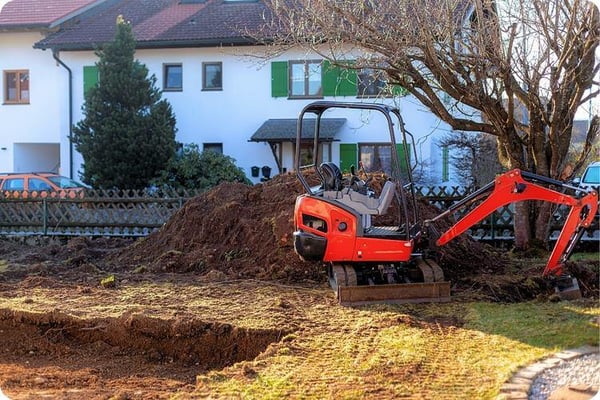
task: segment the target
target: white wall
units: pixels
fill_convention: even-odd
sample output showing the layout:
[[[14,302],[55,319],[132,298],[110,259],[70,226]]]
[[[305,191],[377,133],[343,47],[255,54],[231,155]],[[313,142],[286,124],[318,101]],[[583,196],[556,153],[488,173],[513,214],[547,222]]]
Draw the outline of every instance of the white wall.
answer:
[[[172,104],[177,120],[177,140],[184,143],[201,143],[222,142],[224,153],[236,159],[237,165],[243,169],[250,178],[250,167],[268,165],[275,173],[276,165],[269,146],[265,143],[256,143],[247,141],[265,120],[275,118],[296,118],[303,107],[313,100],[292,100],[271,97],[271,75],[270,60],[266,63],[255,57],[243,56],[240,49],[193,48],[181,49],[138,50],[135,55],[157,78],[157,85],[162,88],[162,69],[164,63],[181,63],[183,67],[183,92],[164,92],[163,96]],[[420,160],[431,162],[431,144],[424,137],[439,129],[440,122],[409,96],[399,102],[408,129],[424,142],[417,146]],[[64,52],[59,56],[73,70],[74,84],[74,123],[82,119],[81,106],[83,102],[83,66],[95,64],[96,58],[93,52]],[[374,137],[366,138],[357,134],[353,128],[363,124],[363,115],[348,121],[346,128],[332,148],[333,160],[339,159],[339,143],[350,142],[370,142],[385,141],[387,137],[386,129],[379,129]],[[202,91],[202,62],[223,62],[223,91]],[[291,146],[285,145],[283,151],[287,153],[283,165],[288,171],[292,169]],[[306,59],[306,53],[289,53],[274,60]],[[62,156],[62,168],[68,168],[68,159],[64,156],[68,142],[63,139]],[[244,54],[260,54],[261,48],[243,48]],[[342,97],[335,99],[342,101],[360,101],[355,97]],[[78,169],[82,159],[78,156],[75,160]]]
[[[36,159],[46,159],[51,156],[57,158],[48,164],[56,164],[60,162],[56,153],[44,153],[50,147],[30,147],[30,152],[16,154],[14,143],[45,143],[58,144],[66,139],[68,132],[68,112],[67,79],[65,71],[57,65],[51,53],[33,49],[33,44],[43,38],[39,32],[0,32],[0,70],[29,70],[30,80],[30,104],[4,104],[4,78],[0,78],[1,101],[0,106],[0,171],[12,171],[15,166],[28,170],[36,170]]]

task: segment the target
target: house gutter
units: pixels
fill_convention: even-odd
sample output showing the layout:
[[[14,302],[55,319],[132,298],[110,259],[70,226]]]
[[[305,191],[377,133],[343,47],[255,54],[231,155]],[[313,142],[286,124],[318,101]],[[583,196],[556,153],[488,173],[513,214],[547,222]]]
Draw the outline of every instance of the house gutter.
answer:
[[[223,47],[234,46],[254,46],[261,45],[264,43],[242,38],[237,39],[200,39],[180,40],[136,41],[136,50],[143,49],[185,48]],[[103,41],[92,42],[58,43],[46,42],[43,40],[33,45],[33,47],[39,49],[45,49],[51,47],[55,49],[67,51],[94,51],[112,39],[109,38]]]
[[[73,106],[72,75],[72,71],[59,57],[59,52],[53,49],[52,54],[54,59],[63,67],[67,70],[69,78],[68,81],[69,115],[69,132],[68,136],[69,140],[69,178],[74,179],[73,174],[73,139],[72,135],[73,131]]]

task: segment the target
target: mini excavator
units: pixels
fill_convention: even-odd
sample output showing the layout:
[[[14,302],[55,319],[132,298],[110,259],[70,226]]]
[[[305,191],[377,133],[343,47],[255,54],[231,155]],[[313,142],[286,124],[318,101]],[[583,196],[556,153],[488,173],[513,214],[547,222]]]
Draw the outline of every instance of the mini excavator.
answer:
[[[369,186],[371,178],[361,179],[352,165],[349,178],[345,178],[337,165],[331,162],[318,163],[323,113],[333,109],[349,109],[381,115],[389,132],[391,149],[395,148],[397,133],[405,144],[410,137],[414,150],[414,137],[406,130],[399,109],[374,103],[350,103],[330,101],[316,101],[306,106],[298,117],[296,144],[312,139],[312,163],[301,165],[300,145],[296,146],[295,162],[297,176],[306,192],[296,198],[294,214],[294,250],[303,260],[322,261],[326,266],[330,284],[342,306],[376,303],[450,302],[450,282],[445,280],[443,271],[436,261],[436,248],[442,246],[463,233],[499,208],[511,203],[530,200],[546,201],[571,207],[542,275],[554,279],[557,290],[580,292],[575,279],[565,274],[563,266],[583,233],[591,224],[598,210],[598,194],[592,190],[584,190],[547,177],[516,169],[501,174],[492,182],[466,197],[429,221],[420,219],[409,154],[405,152],[406,159],[400,160],[395,151],[391,151],[391,172],[377,196]],[[466,208],[466,213],[452,226],[440,235],[435,228],[435,221]],[[394,223],[379,227],[372,223],[378,216],[385,215],[393,201],[397,211]]]

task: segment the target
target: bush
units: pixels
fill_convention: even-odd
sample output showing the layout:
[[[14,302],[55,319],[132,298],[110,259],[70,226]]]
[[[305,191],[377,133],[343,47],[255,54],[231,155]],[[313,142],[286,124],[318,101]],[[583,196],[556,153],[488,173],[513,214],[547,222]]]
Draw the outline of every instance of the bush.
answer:
[[[189,144],[184,146],[171,161],[168,166],[154,182],[154,186],[176,189],[198,189],[205,190],[218,185],[223,182],[239,182],[247,184],[251,184],[242,169],[236,166],[234,158],[212,151],[200,151],[197,144]]]

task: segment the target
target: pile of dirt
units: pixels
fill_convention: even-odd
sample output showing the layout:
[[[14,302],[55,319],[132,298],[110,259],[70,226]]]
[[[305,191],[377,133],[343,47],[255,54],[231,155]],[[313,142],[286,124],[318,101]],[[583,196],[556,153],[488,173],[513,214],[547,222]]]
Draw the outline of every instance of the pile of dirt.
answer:
[[[324,277],[320,263],[311,263],[300,260],[293,250],[293,209],[296,196],[301,192],[301,186],[295,176],[283,174],[263,184],[252,186],[236,183],[225,183],[188,201],[160,230],[116,255],[113,259],[114,263],[138,271],[187,273],[192,272],[204,275],[207,280],[218,280],[248,278],[294,282],[323,281]]]

